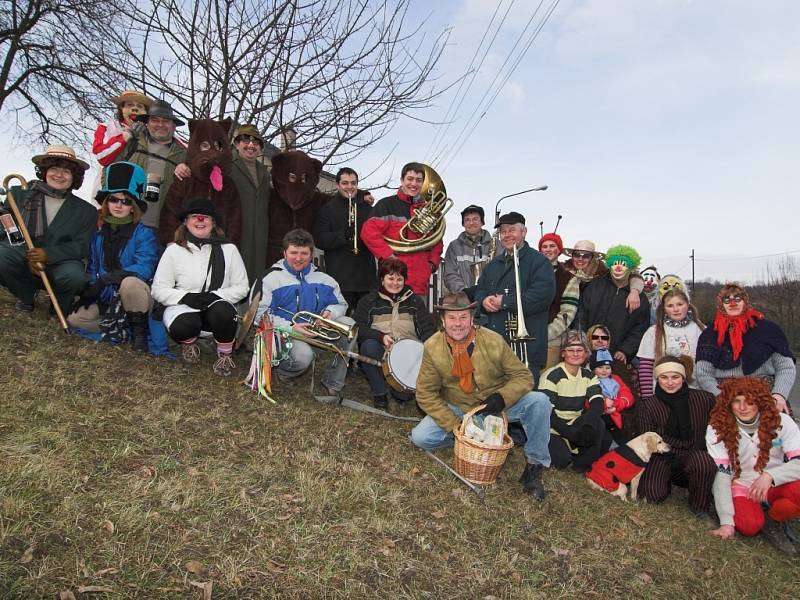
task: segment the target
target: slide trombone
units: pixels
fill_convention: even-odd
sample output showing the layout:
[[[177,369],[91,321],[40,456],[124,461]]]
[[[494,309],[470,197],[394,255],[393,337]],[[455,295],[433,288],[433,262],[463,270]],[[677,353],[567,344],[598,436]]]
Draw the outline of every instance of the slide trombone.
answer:
[[[357,194],[355,198],[352,195],[348,193],[348,227],[352,229],[353,239],[353,245],[351,250],[353,255],[358,256],[360,252],[358,245],[359,234],[358,227]]]
[[[526,326],[522,301],[520,270],[519,265],[518,249],[515,244],[513,251],[513,263],[515,287],[516,313],[508,312],[505,322],[506,331],[512,348],[519,359],[529,368],[527,343],[535,341],[535,337],[530,335]],[[508,294],[509,290],[506,288],[504,293]]]

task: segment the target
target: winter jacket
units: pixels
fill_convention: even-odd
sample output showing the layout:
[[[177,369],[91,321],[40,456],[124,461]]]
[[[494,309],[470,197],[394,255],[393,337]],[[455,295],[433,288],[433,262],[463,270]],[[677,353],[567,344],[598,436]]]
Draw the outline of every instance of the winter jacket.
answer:
[[[482,229],[477,240],[472,240],[464,231],[448,245],[445,255],[442,271],[445,286],[450,293],[456,293],[474,285],[472,270],[472,264],[487,261],[492,237],[488,231]]]
[[[416,212],[426,205],[423,201],[412,203],[412,200],[403,200],[397,194],[382,199],[376,204],[370,217],[363,225],[361,231],[361,238],[372,253],[379,261],[395,254],[385,240],[384,236],[390,239],[398,240],[400,230]],[[406,264],[408,271],[406,282],[416,294],[427,297],[430,275],[439,266],[442,256],[443,245],[441,241],[428,249],[410,253],[400,253],[396,257]],[[410,231],[405,234],[408,239],[416,239],[421,237]]]
[[[320,316],[325,310],[330,311],[330,320],[344,316],[348,307],[335,280],[324,272],[320,271],[312,264],[307,265],[302,271],[296,271],[287,265],[283,259],[274,264],[264,277],[254,283],[250,293],[251,302],[258,290],[262,294],[256,314],[255,322],[259,323],[264,313],[268,311],[274,325],[288,328],[292,326],[291,319],[297,311],[308,311]]]
[[[377,275],[375,259],[369,249],[359,237],[359,232],[372,213],[372,207],[363,200],[365,192],[359,190],[353,200],[356,204],[357,216],[357,226],[354,232],[353,227],[348,225],[349,212],[348,199],[340,194],[335,194],[318,212],[314,225],[313,235],[316,246],[325,252],[325,271],[336,280],[343,292],[364,292],[375,289],[377,285]],[[354,234],[358,237],[359,255],[353,255],[353,238]]]
[[[390,334],[395,340],[411,338],[424,342],[435,332],[436,328],[432,316],[420,298],[406,285],[398,295],[397,300],[393,301],[385,294],[378,291],[373,291],[362,297],[357,306],[353,317],[358,327],[358,343],[360,344],[369,339],[381,340],[384,334]]]
[[[510,407],[533,388],[533,378],[531,373],[517,357],[502,337],[490,330],[479,326],[476,332],[473,351],[471,355],[475,388],[470,394],[460,388],[458,377],[452,374],[453,360],[444,332],[438,331],[425,342],[422,361],[416,385],[416,402],[444,431],[452,431],[462,422],[447,405],[452,404],[465,412],[484,402],[487,397],[495,393],[501,394],[506,407]]]
[[[555,291],[555,279],[552,266],[544,256],[524,243],[518,253],[523,311],[527,331],[535,340],[528,344],[528,364],[532,367],[538,367],[544,364],[546,360],[548,313]],[[516,293],[513,260],[512,254],[499,255],[487,265],[480,277],[474,299],[479,303],[479,313],[489,328],[508,339],[504,322],[509,312],[517,313]],[[493,313],[486,312],[481,304],[486,297],[498,293],[503,294],[501,311]]]
[[[268,265],[267,260],[267,237],[269,226],[270,177],[267,167],[259,162],[255,162],[257,181],[253,180],[249,170],[241,157],[235,155],[232,165],[231,177],[238,191],[241,208],[241,239],[239,248],[248,273],[248,278],[251,283],[258,277],[262,277]]]
[[[123,270],[147,283],[152,280],[158,261],[158,250],[157,241],[153,230],[139,223],[133,229],[133,233],[119,254],[119,266]],[[91,241],[87,272],[90,279],[89,283],[93,283],[107,273],[105,262],[104,243],[104,237],[102,229],[94,234]],[[108,304],[111,300],[116,286],[109,284],[100,292],[99,298],[100,304]]]
[[[601,324],[608,328],[611,338],[610,352],[623,351],[629,363],[636,355],[642,338],[649,325],[650,305],[644,293],[639,292],[640,307],[631,314],[625,305],[630,289],[629,285],[619,287],[613,282],[610,272],[591,281],[581,293],[578,314],[578,322],[582,331],[595,324]]]
[[[178,305],[186,293],[199,293],[204,289],[209,273],[208,268],[211,255],[212,244],[205,244],[200,248],[188,241],[186,248],[174,243],[167,247],[158,264],[151,288],[152,297],[165,306]],[[222,246],[225,263],[225,272],[222,285],[212,292],[235,305],[247,295],[248,287],[247,276],[243,261],[235,245],[227,243]]]

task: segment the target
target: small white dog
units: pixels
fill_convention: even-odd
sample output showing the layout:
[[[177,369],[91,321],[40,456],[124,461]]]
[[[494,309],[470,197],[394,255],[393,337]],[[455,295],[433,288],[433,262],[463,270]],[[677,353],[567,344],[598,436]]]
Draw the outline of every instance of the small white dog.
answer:
[[[626,484],[630,484],[631,499],[636,501],[638,485],[642,474],[653,453],[663,454],[670,451],[670,447],[657,433],[647,432],[632,439],[625,445],[608,452],[595,461],[585,475],[590,486],[595,489],[606,491],[627,502],[627,488]]]

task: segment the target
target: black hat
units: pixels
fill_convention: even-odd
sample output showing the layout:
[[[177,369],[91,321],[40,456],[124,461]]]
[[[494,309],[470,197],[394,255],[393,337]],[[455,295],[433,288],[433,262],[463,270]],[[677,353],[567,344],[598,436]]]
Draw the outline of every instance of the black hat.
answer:
[[[480,215],[482,225],[485,224],[485,216],[484,209],[481,207],[473,204],[468,206],[463,210],[461,211],[462,221],[463,224],[463,219],[466,214],[471,213],[476,213]]]
[[[178,219],[182,222],[191,214],[199,214],[208,216],[214,219],[216,225],[221,223],[219,215],[216,209],[209,199],[201,198],[194,198],[186,204],[178,215]]]
[[[524,216],[517,212],[512,211],[501,216],[495,226],[495,228],[505,224],[520,224],[525,225],[526,221]]]
[[[146,123],[150,117],[159,117],[172,120],[177,126],[183,126],[185,123],[176,117],[170,104],[164,100],[160,99],[156,99],[152,101],[147,114],[139,115],[136,117],[136,121]]]

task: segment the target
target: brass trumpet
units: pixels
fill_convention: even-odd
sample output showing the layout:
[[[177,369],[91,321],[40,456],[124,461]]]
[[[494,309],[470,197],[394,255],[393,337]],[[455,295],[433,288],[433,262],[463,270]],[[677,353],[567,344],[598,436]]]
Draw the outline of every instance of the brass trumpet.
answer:
[[[350,342],[357,335],[357,326],[343,324],[308,311],[299,311],[292,316],[291,322],[294,324],[308,324],[308,331],[315,333],[317,337],[331,342],[336,341],[343,336]]]
[[[353,243],[352,252],[355,256],[359,255],[358,239],[359,237],[357,213],[357,195],[355,201],[352,195],[348,194],[348,227],[352,228],[353,234]]]

